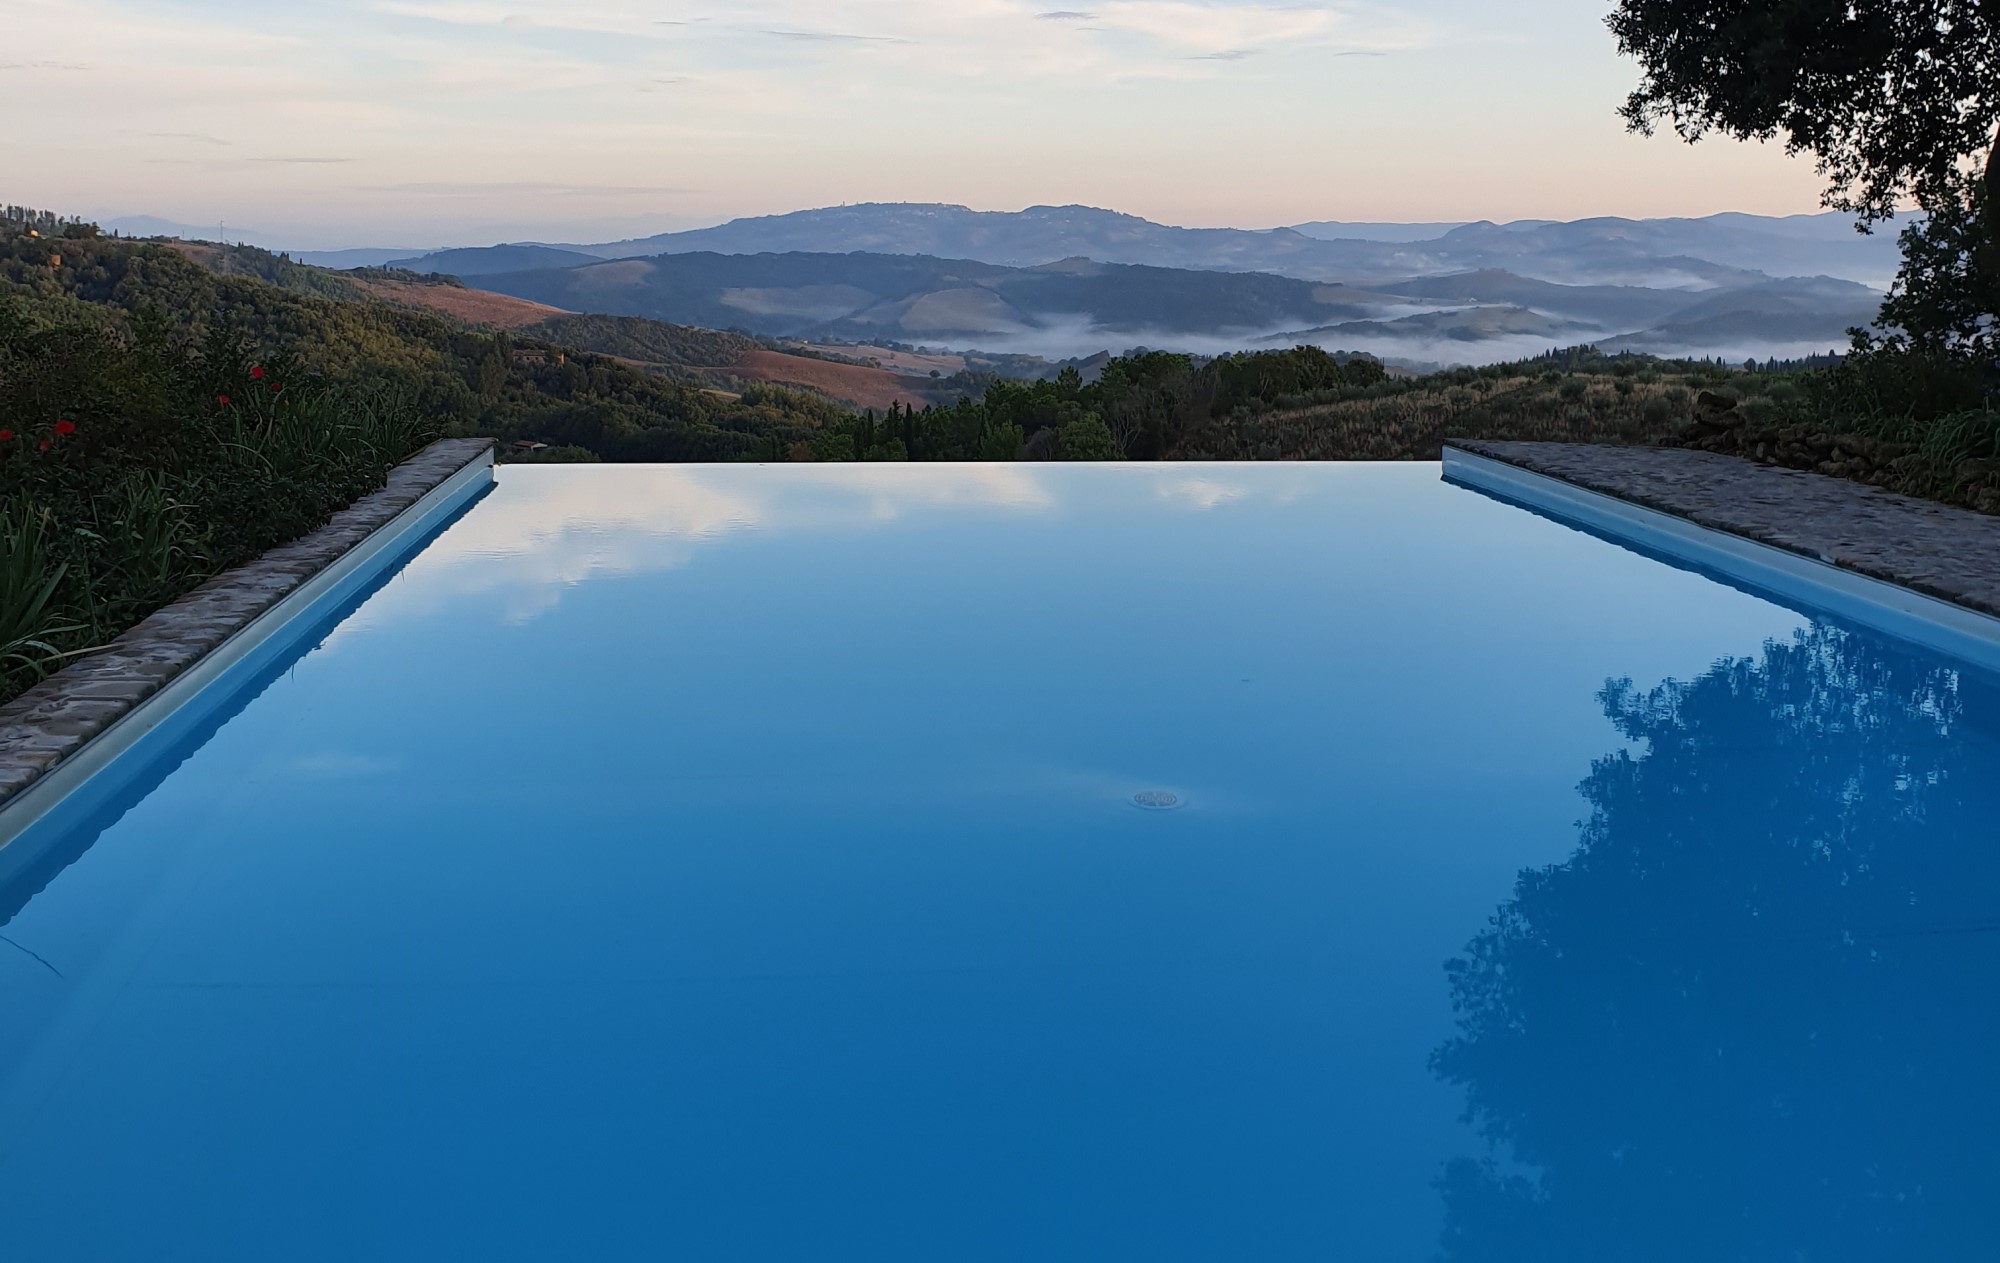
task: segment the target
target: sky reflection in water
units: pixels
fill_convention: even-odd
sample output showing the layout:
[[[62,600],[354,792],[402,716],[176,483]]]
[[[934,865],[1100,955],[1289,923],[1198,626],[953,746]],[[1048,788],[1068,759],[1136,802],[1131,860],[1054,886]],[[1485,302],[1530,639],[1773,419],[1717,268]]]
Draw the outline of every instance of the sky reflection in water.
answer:
[[[0,1254],[10,1259],[699,1258],[1925,1258],[1991,1254],[1996,1119],[1996,692],[1947,663],[1793,613],[1398,467],[505,469],[501,487],[94,838],[63,839],[66,864],[0,897]],[[1172,791],[1179,810],[1139,811],[1133,795]]]

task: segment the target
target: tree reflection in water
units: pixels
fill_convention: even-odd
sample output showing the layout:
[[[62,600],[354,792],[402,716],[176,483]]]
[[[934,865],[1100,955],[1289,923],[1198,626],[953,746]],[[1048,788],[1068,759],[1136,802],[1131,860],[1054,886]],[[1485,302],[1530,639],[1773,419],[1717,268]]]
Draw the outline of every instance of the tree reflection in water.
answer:
[[[1907,1260],[2000,1258],[2000,745],[1993,685],[1861,634],[1820,626],[1751,660],[1722,663],[1700,679],[1641,692],[1628,681],[1607,686],[1600,700],[1634,748],[1599,760],[1582,788],[1592,810],[1568,862],[1522,875],[1513,898],[1448,969],[1459,1032],[1431,1057],[1434,1073],[1465,1090],[1468,1120],[1489,1143],[1487,1157],[1450,1162],[1440,1182],[1447,1215],[1441,1254],[1449,1260]]]

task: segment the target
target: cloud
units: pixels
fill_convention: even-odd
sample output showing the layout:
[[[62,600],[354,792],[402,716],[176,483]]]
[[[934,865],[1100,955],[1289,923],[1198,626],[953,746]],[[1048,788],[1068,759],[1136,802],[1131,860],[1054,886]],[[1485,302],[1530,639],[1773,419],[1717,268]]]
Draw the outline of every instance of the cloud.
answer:
[[[204,133],[192,132],[149,132],[145,134],[148,138],[166,140],[179,140],[219,147],[227,147],[232,145],[232,141]]]
[[[763,36],[790,41],[814,43],[910,45],[915,42],[904,38],[804,30],[762,29],[758,33]]]
[[[17,128],[0,142],[0,169],[32,175],[36,200],[103,216],[150,211],[192,221],[228,215],[285,230],[280,245],[443,244],[529,237],[580,241],[644,236],[668,224],[644,199],[669,197],[674,225],[866,200],[964,203],[993,208],[1077,202],[1113,206],[1165,221],[1253,226],[1322,218],[1467,218],[1599,211],[1700,213],[1704,209],[1777,210],[1788,187],[1809,207],[1818,189],[1809,165],[1747,150],[1641,148],[1591,96],[1616,65],[1609,52],[1590,63],[1573,40],[1491,46],[1439,4],[1394,6],[1370,0],[1092,0],[1051,9],[1047,0],[620,0],[551,5],[515,0],[316,0],[255,10],[243,0],[0,0],[0,102],[31,118],[39,95],[65,88],[64,129]],[[1554,117],[1558,141],[1502,172],[1501,140]],[[1466,64],[1490,67],[1521,91],[1473,102]],[[1577,185],[1551,155],[1558,150],[1621,179]],[[218,169],[182,159],[350,157],[351,163],[265,161]],[[1408,53],[1422,55],[1406,76],[1360,60]],[[1188,182],[1175,162],[1199,151],[1213,178]],[[1532,0],[1540,26],[1560,26],[1562,0]],[[1324,158],[1302,175],[1285,156],[1303,147]],[[1127,162],[1103,162],[1104,136],[1122,137]],[[1379,100],[1379,121],[1350,126]]]
[[[158,166],[182,166],[211,171],[247,170],[262,167],[288,167],[309,168],[351,165],[358,160],[351,158],[296,156],[279,156],[275,157],[227,157],[205,158],[171,157],[149,157],[142,159],[143,164]]]
[[[660,466],[601,466],[583,474],[557,467],[518,467],[501,470],[502,487],[430,545],[412,564],[409,574],[422,582],[391,585],[329,637],[329,645],[357,629],[428,614],[469,596],[491,594],[499,599],[504,620],[527,623],[559,605],[566,590],[596,577],[673,571],[693,563],[702,553],[753,531],[759,537],[861,530],[918,513],[980,508],[1031,514],[1055,507],[1054,496],[1032,466],[995,465],[825,465],[762,471],[740,467]]]
[[[622,186],[585,183],[500,181],[482,182],[444,182],[440,181],[366,185],[361,188],[369,192],[454,197],[520,196],[572,196],[583,194],[606,196],[683,196],[698,192],[692,189],[668,186]]]
[[[1163,502],[1182,504],[1199,511],[1209,511],[1221,505],[1243,498],[1247,493],[1245,487],[1222,483],[1208,478],[1196,477],[1162,483],[1155,492]]]

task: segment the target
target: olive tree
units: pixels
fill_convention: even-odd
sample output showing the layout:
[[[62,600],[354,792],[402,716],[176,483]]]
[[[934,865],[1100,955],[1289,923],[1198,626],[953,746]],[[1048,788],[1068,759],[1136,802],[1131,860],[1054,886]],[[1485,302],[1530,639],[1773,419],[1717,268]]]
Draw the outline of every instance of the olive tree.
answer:
[[[1958,287],[1948,306],[1984,305],[1978,335],[1990,337],[2000,260],[1993,257],[2000,238],[2000,0],[1622,0],[1606,21],[1624,53],[1639,60],[1644,78],[1620,111],[1633,129],[1649,135],[1664,122],[1689,142],[1713,133],[1744,139],[1782,140],[1790,153],[1811,155],[1828,183],[1825,205],[1857,213],[1864,229],[1914,200],[1927,222],[1904,234],[1906,256],[1922,259],[1922,266],[1907,265],[1898,283],[1902,317],[1918,319],[1932,305],[1925,292],[1939,274]],[[1939,251],[1954,252],[1955,263],[1939,269]],[[1912,335],[1963,336],[1919,327]]]

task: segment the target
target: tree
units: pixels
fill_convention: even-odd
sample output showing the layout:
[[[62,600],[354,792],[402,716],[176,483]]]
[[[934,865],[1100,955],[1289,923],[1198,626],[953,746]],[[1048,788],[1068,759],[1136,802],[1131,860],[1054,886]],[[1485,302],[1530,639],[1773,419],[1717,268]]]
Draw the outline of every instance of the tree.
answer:
[[[1932,196],[1925,219],[1905,229],[1900,238],[1904,260],[1881,314],[1885,326],[1909,331],[1921,341],[1968,348],[1985,348],[1990,359],[1994,337],[1993,314],[2000,311],[2000,232],[1989,227],[2000,204],[1993,191],[1996,166],[1990,166],[1986,180],[1959,176],[1953,196]]]
[[[1109,461],[1118,459],[1118,449],[1111,430],[1096,412],[1085,414],[1061,427],[1059,432],[1058,449],[1060,457],[1067,461]]]
[[[1620,111],[1635,130],[1650,133],[1656,122],[1669,121],[1690,142],[1712,131],[1747,139],[1785,138],[1789,151],[1813,154],[1831,182],[1827,204],[1875,220],[1890,217],[1901,200],[1954,173],[1968,158],[1990,151],[2000,116],[2000,0],[1623,0],[1607,21],[1623,53],[1639,58],[1646,76]]]
[[[2000,699],[1991,682],[1873,636],[1820,624],[1750,660],[1725,661],[1698,678],[1645,690],[1613,681],[1599,699],[1627,746],[1598,760],[1581,788],[1590,808],[1576,851],[1561,863],[1524,872],[1512,897],[1447,968],[1458,1033],[1435,1052],[1433,1071],[1465,1092],[1467,1122],[1489,1143],[1486,1154],[1453,1160],[1442,1177],[1445,1260],[1641,1261],[1749,1259],[1961,1259],[2000,1256],[2000,1227],[1989,1210],[1999,1167],[2000,1082],[1991,1072],[2000,1031],[1989,996],[2000,943],[1990,931],[2000,875],[1993,825],[2000,802],[1991,727]]]
[[[1714,131],[1741,139],[1784,140],[1789,153],[1811,154],[1828,182],[1825,205],[1858,213],[1864,226],[1890,217],[1910,198],[1928,214],[1969,224],[1978,241],[1957,243],[1971,266],[1985,269],[2000,229],[2000,0],[1623,0],[1606,21],[1624,53],[1639,59],[1645,76],[1620,111],[1633,130],[1647,134],[1664,121],[1691,143]],[[1927,277],[1906,267],[1898,289],[1920,293]],[[1983,217],[1974,207],[1974,190],[1983,183]],[[1910,329],[1919,339],[1934,331]],[[1973,178],[1983,160],[1984,180]]]

